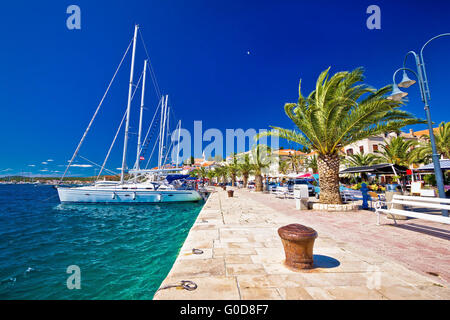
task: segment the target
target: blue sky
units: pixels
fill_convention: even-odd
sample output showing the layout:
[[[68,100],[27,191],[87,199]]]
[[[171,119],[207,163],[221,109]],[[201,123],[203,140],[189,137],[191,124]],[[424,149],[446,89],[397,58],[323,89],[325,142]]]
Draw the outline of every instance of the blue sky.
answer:
[[[2,4],[0,27],[2,41],[0,83],[0,102],[2,114],[0,129],[0,175],[24,172],[36,174],[58,174],[71,156],[132,36],[134,23],[140,24],[161,90],[167,94],[178,118],[182,119],[184,127],[192,131],[194,120],[203,120],[203,129],[250,128],[260,129],[273,125],[291,128],[292,124],[283,111],[284,102],[296,102],[299,78],[303,79],[304,93],[311,91],[320,72],[330,65],[332,73],[361,66],[365,68],[366,82],[376,88],[391,83],[394,70],[401,66],[405,54],[410,50],[418,50],[425,41],[437,34],[450,31],[449,1],[219,1],[77,1],[60,1],[11,1]],[[95,162],[102,162],[126,106],[129,63],[127,59],[80,153]],[[431,112],[434,122],[449,121],[447,92],[448,86],[450,41],[449,37],[435,41],[425,51],[432,96]],[[76,3],[81,9],[81,30],[68,30],[66,26],[66,7]],[[366,29],[366,8],[373,3],[381,7],[381,30]],[[408,89],[410,102],[404,108],[420,117],[425,117],[417,86]],[[146,98],[148,110],[144,123],[148,124],[158,99],[149,85]],[[120,167],[122,135],[109,163],[110,168]],[[144,54],[139,42],[136,63],[136,77],[142,68]],[[94,174],[93,168],[77,168],[71,170],[71,174]],[[136,132],[138,99],[133,103],[134,113],[131,131]],[[135,150],[136,136],[131,135],[130,158]],[[76,164],[87,164],[80,158]],[[424,124],[413,129],[425,129]],[[414,67],[411,59],[407,65]]]

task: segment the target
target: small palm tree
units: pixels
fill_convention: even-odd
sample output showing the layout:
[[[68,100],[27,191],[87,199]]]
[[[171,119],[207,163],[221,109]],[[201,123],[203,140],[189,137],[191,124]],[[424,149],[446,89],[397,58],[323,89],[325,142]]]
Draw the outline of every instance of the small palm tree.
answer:
[[[387,99],[387,94],[393,89],[390,85],[377,90],[369,87],[363,83],[363,70],[359,68],[349,72],[339,72],[330,77],[328,68],[319,75],[315,89],[306,97],[301,94],[301,81],[299,87],[299,98],[297,103],[288,103],[284,106],[285,114],[297,125],[298,130],[293,130],[272,126],[273,130],[260,134],[257,138],[269,135],[277,136],[296,143],[308,149],[316,151],[318,155],[317,159],[319,175],[319,182],[321,187],[320,198],[320,203],[333,204],[342,203],[339,191],[339,170],[340,158],[339,153],[342,148],[357,141],[383,133],[392,131],[410,124],[414,124],[422,122],[409,113],[399,109],[401,102]]]
[[[287,174],[289,167],[289,163],[285,160],[280,160],[279,165],[279,172],[284,175]]]
[[[211,170],[208,170],[206,175],[210,182],[211,185],[213,183],[213,179],[216,177],[216,173],[215,170],[209,169]]]
[[[414,148],[419,144],[416,140],[406,140],[402,137],[399,136],[391,139],[390,141],[385,141],[385,145],[381,145],[381,150],[375,152],[379,155],[379,160],[382,162],[394,164],[408,167],[412,164],[420,162],[420,151],[418,148]]]
[[[239,171],[243,178],[243,183],[245,189],[247,187],[249,175],[254,171],[254,165],[250,162],[250,158],[248,154],[245,154],[243,157],[242,162],[241,160],[238,166],[239,166]]]
[[[189,173],[191,177],[196,177],[204,183],[204,180],[207,176],[207,171],[205,167],[200,167],[193,170]]]
[[[292,170],[292,172],[294,172],[298,174],[300,172],[300,168],[302,165],[304,161],[303,161],[302,157],[295,152],[294,153],[290,153],[290,154],[287,160],[288,165]]]
[[[444,123],[446,122],[441,122],[439,126],[438,131],[435,135],[436,148],[438,153],[446,159],[450,159],[450,122]],[[429,135],[424,136],[427,142],[423,144],[418,148],[420,151],[420,156],[426,163],[431,162],[432,158],[432,150]]]
[[[315,155],[311,156],[313,157],[307,158],[307,159],[305,163],[306,168],[310,169],[314,172],[312,173],[317,173],[318,171],[317,156]]]
[[[239,173],[239,167],[238,160],[236,156],[236,154],[235,152],[232,156],[232,162],[229,164],[227,164],[227,168],[232,181],[232,186],[235,186],[236,184],[236,180],[237,176]]]
[[[366,154],[363,152],[351,155],[344,158],[343,162],[346,166],[351,167],[371,166],[377,163],[380,163],[380,156],[372,153]],[[368,175],[367,177],[367,173],[363,172],[360,174],[363,181],[367,181]]]
[[[363,152],[359,153],[357,153],[352,155],[346,156],[344,160],[343,159],[344,164],[350,167],[366,166],[370,166],[380,162],[380,156],[372,153],[366,154]]]
[[[263,192],[263,179],[262,175],[264,170],[269,167],[272,161],[272,153],[271,148],[266,145],[262,144],[256,144],[252,149],[252,159],[254,169],[255,179],[255,191],[259,192]]]
[[[220,178],[223,183],[227,183],[229,173],[227,167],[225,166],[219,166],[215,168],[216,175],[219,180]]]

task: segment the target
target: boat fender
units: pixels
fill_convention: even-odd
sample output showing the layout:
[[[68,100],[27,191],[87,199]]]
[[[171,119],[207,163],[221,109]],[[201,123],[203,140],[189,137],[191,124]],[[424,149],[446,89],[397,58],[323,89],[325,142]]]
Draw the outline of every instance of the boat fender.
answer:
[[[116,194],[114,191],[111,198],[114,200],[116,198]]]
[[[136,192],[133,192],[133,195],[132,199],[135,200],[137,195],[136,196]]]

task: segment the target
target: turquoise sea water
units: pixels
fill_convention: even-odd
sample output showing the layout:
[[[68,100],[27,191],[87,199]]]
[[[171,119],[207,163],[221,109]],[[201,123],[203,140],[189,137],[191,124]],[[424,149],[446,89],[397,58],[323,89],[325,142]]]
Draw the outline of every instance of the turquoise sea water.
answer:
[[[150,299],[170,270],[190,228],[204,203],[186,203],[155,205],[60,205],[55,190],[52,186],[14,185],[0,185],[0,299]],[[81,271],[81,289],[68,289],[66,283],[69,276],[66,272],[69,265],[78,265]]]

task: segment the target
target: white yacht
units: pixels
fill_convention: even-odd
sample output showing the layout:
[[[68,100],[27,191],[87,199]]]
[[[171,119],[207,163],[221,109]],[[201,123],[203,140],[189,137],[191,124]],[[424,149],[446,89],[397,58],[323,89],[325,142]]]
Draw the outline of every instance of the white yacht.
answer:
[[[169,130],[169,110],[167,105],[168,97],[161,96],[151,124],[144,139],[146,141],[154,120],[159,109],[160,111],[159,138],[155,141],[154,150],[159,140],[158,161],[158,168],[150,170],[140,168],[140,162],[143,158],[143,148],[141,136],[144,105],[144,94],[147,68],[148,70],[147,60],[144,61],[144,68],[138,83],[133,84],[136,43],[139,28],[136,24],[133,37],[106,91],[78,145],[59,183],[61,183],[77,155],[84,140],[120,67],[132,44],[132,55],[127,108],[124,116],[105,159],[97,178],[99,178],[103,170],[110,171],[105,166],[125,118],[125,133],[120,181],[97,181],[92,185],[77,187],[56,186],[61,203],[122,203],[127,204],[199,201],[203,199],[202,195],[182,179],[188,176],[176,175],[170,175],[169,171],[176,172],[182,169],[173,168],[169,170],[164,168],[169,150],[164,154],[165,147],[164,142]],[[142,78],[142,87],[136,160],[133,169],[128,171],[126,163],[129,132],[130,111],[131,102],[134,96],[133,87],[137,88]],[[181,129],[181,120],[177,124]],[[128,172],[128,181],[124,180]],[[153,81],[155,74],[151,74]]]
[[[59,198],[61,202],[66,203],[149,203],[176,202],[198,201],[203,199],[199,191],[180,188],[171,185],[153,182],[151,183],[121,184],[113,185],[108,185],[96,184],[92,186],[87,186],[70,188],[62,187],[57,187]]]

